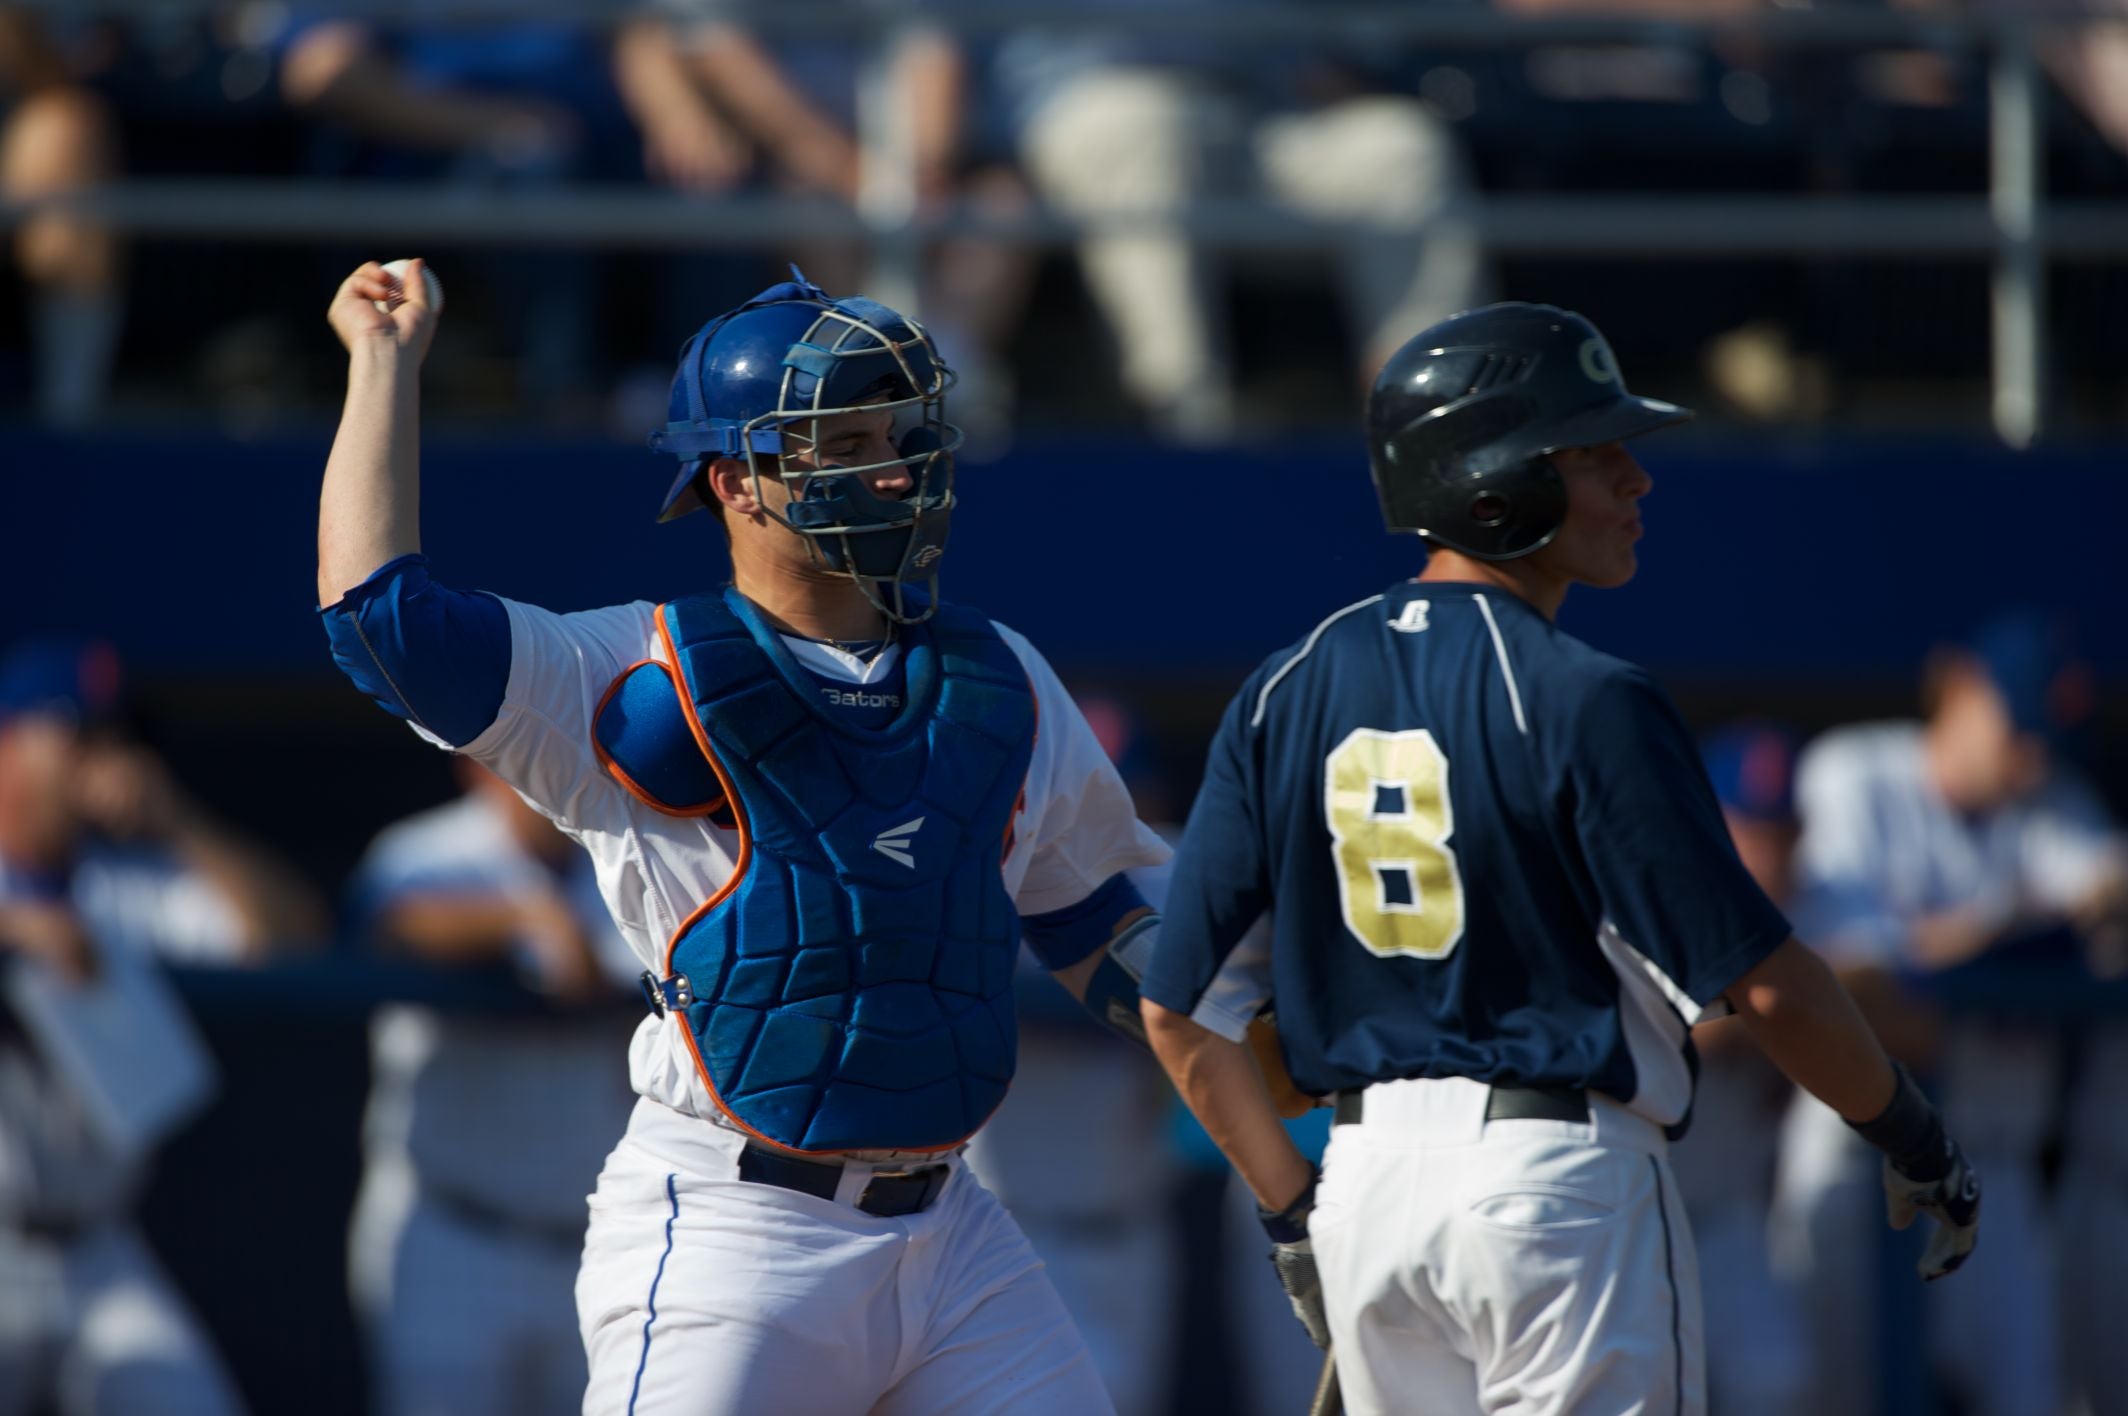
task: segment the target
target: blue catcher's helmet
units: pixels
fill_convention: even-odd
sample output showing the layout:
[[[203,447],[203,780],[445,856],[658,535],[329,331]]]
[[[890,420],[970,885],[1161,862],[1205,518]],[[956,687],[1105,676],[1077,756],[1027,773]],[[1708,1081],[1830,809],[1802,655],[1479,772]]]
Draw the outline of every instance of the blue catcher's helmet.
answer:
[[[684,346],[671,391],[668,424],[650,437],[651,446],[679,457],[681,468],[665,499],[659,520],[671,520],[703,506],[696,477],[720,457],[743,460],[757,487],[764,474],[779,478],[791,496],[786,508],[769,513],[806,541],[823,566],[855,579],[873,603],[893,619],[911,623],[928,617],[936,601],[936,566],[944,551],[953,499],[954,454],[961,431],[944,420],[944,393],[953,379],[919,323],[861,296],[834,300],[792,268],[793,277],[706,324]],[[787,426],[860,410],[891,410],[896,458],[856,466],[791,469],[784,463]],[[914,484],[900,501],[878,496],[864,476],[906,466]],[[818,442],[812,431],[792,431],[801,447]],[[921,598],[905,594],[911,582],[926,587]]]

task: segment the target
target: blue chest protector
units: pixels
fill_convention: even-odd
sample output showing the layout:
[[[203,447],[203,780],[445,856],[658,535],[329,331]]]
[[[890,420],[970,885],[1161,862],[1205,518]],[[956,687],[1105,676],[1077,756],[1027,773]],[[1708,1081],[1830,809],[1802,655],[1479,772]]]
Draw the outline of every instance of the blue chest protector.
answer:
[[[949,607],[903,632],[907,696],[896,719],[874,732],[829,717],[816,684],[748,601],[729,591],[670,602],[658,614],[680,675],[676,699],[660,664],[639,665],[609,692],[596,728],[602,759],[636,795],[674,814],[731,814],[742,840],[733,880],[683,922],[668,948],[666,974],[687,980],[679,1001],[704,1078],[721,1108],[749,1132],[804,1151],[950,1148],[978,1129],[1003,1098],[1014,1068],[1015,1028],[1011,983],[1020,927],[1000,870],[1035,739],[1035,699],[1019,660],[983,616]],[[672,730],[675,706],[687,731]]]

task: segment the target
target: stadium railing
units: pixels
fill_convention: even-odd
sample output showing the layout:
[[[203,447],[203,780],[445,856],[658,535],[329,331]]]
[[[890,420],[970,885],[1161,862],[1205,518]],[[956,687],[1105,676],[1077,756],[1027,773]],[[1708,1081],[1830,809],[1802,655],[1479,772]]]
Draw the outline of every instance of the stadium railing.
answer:
[[[2117,262],[2128,256],[2128,201],[2049,201],[2044,189],[2043,91],[2036,50],[2047,35],[2079,30],[2097,18],[2072,0],[1990,15],[1775,8],[1713,19],[1544,17],[1378,3],[1264,4],[1119,11],[1060,5],[997,5],[965,0],[901,9],[804,1],[739,9],[745,23],[771,33],[861,35],[876,43],[859,99],[864,172],[855,206],[775,195],[698,196],[564,185],[537,192],[441,194],[430,184],[335,183],[296,179],[134,179],[68,199],[128,232],[153,238],[240,234],[249,241],[303,241],[372,235],[502,243],[664,247],[751,246],[792,237],[849,236],[870,243],[873,292],[890,303],[913,308],[924,245],[947,234],[1060,247],[1091,231],[1174,225],[1214,248],[1305,249],[1326,243],[1325,225],[1251,200],[1202,200],[1180,210],[1069,219],[1051,211],[1004,219],[957,207],[932,212],[917,203],[913,158],[886,79],[894,49],[917,23],[978,35],[1009,29],[1131,26],[1229,46],[1283,39],[1388,41],[1479,50],[1535,44],[1648,43],[1743,38],[1769,47],[1955,47],[1986,53],[1989,78],[1989,189],[1969,195],[1699,196],[1474,194],[1429,220],[1466,224],[1490,253],[1605,258],[1964,256],[1991,262],[1992,421],[2009,446],[2029,446],[2046,423],[2047,271],[2050,261]],[[378,20],[620,19],[645,7],[618,0],[338,0],[337,15]],[[33,0],[22,8],[67,16],[159,17],[230,10],[209,0]],[[0,230],[39,205],[0,202]]]

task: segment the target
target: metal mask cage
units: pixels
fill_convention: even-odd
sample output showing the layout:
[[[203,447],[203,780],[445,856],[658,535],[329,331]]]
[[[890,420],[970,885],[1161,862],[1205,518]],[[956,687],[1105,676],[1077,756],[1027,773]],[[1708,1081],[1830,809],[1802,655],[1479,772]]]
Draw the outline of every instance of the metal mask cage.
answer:
[[[785,363],[775,409],[746,421],[738,437],[755,497],[770,518],[804,539],[818,564],[832,573],[849,575],[877,608],[896,622],[913,623],[929,618],[937,602],[937,564],[942,555],[944,524],[954,508],[954,454],[964,440],[961,428],[945,419],[944,393],[956,381],[919,323],[905,320],[911,338],[897,341],[879,327],[840,308],[825,308],[800,340],[814,368]],[[783,510],[770,508],[761,494],[764,476],[777,478],[795,504],[818,486],[875,475],[909,467],[914,485],[892,505],[909,513],[878,520],[811,526],[798,524]],[[885,411],[891,416],[887,440],[901,456],[848,466],[790,470],[788,436],[819,447],[821,420],[842,415]],[[822,396],[838,384],[836,361],[891,358],[893,367],[860,388],[886,383],[912,391],[904,397],[821,405]],[[854,569],[865,556],[849,539],[893,532],[918,549],[891,575],[868,575]],[[908,591],[912,570],[924,591],[921,605],[912,605]],[[921,379],[908,351],[918,349],[932,377]],[[800,399],[795,384],[806,374],[813,378],[810,400]],[[808,425],[809,431],[796,434],[793,425]],[[840,542],[832,554],[824,542]]]

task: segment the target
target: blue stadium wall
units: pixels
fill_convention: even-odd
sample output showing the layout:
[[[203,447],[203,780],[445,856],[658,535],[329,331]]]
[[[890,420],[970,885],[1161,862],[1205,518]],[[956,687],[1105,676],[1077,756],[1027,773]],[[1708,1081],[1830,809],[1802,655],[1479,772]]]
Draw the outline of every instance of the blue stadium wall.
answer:
[[[2103,677],[2128,677],[2122,572],[2128,492],[2120,446],[2063,446],[2021,455],[1969,442],[1742,439],[1685,432],[1641,444],[1655,478],[1639,579],[1623,592],[1571,598],[1562,622],[1587,639],[1674,677],[1796,678],[1907,677],[1928,647],[2007,601],[2071,608]],[[1028,632],[1060,666],[1123,674],[1235,676],[1333,608],[1415,570],[1418,546],[1381,533],[1361,449],[1347,439],[1284,440],[1230,452],[1181,452],[1114,438],[1030,442],[997,462],[965,465],[946,581],[948,593]],[[312,617],[315,499],[326,433],[245,442],[164,432],[66,439],[0,432],[0,645],[29,630],[64,627],[107,634],[142,672],[297,673],[326,670],[324,643]],[[726,569],[717,529],[705,516],[662,528],[649,519],[671,463],[623,445],[437,434],[424,449],[425,537],[441,578],[562,609],[673,595],[720,580]]]

